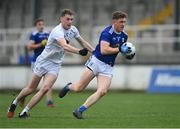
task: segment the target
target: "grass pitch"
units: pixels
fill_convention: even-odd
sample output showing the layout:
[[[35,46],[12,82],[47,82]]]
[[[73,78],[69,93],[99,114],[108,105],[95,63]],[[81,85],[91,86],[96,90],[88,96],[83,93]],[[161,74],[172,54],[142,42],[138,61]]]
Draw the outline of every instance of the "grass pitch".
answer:
[[[180,94],[151,94],[139,92],[127,92],[109,91],[107,95],[105,96],[97,103],[84,113],[85,120],[81,120],[75,119],[72,115],[72,111],[81,105],[92,92],[72,93],[68,94],[65,98],[61,99],[57,97],[57,91],[54,95],[55,108],[47,108],[45,102],[45,98],[33,108],[30,112],[30,118],[26,119],[18,119],[18,113],[22,110],[19,106],[16,111],[15,117],[11,119],[6,118],[6,112],[9,105],[14,97],[11,92],[0,92],[0,128],[36,128],[147,128],[145,127],[152,128],[180,128]],[[29,100],[30,96],[26,99]]]

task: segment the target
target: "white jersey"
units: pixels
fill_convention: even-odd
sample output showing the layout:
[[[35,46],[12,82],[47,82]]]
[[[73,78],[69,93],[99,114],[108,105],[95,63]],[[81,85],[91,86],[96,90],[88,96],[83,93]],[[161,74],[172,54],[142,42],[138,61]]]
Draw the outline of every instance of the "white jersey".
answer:
[[[61,64],[63,60],[64,56],[64,49],[58,44],[57,40],[61,38],[65,38],[65,40],[69,41],[74,38],[80,37],[80,36],[79,32],[75,26],[71,26],[71,28],[67,30],[65,30],[62,26],[62,24],[60,24],[56,26],[51,32],[49,36],[47,44],[45,48],[41,54],[38,58],[40,58],[37,60],[49,60],[55,63],[57,63]]]

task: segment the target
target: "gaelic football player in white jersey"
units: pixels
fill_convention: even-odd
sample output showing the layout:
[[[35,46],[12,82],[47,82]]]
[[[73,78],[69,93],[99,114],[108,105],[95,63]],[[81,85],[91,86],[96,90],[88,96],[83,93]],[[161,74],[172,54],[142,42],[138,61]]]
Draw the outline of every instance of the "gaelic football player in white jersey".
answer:
[[[60,24],[55,27],[51,32],[49,36],[47,44],[41,55],[39,55],[35,63],[33,70],[32,78],[30,82],[26,87],[22,89],[18,96],[14,99],[10,106],[8,110],[7,115],[8,118],[12,118],[14,115],[15,110],[19,101],[29,95],[33,93],[36,89],[43,76],[44,78],[43,84],[42,86],[38,92],[33,96],[27,105],[22,111],[19,115],[20,118],[25,118],[29,116],[29,110],[33,108],[41,99],[51,87],[52,87],[56,80],[59,72],[59,70],[63,61],[64,53],[64,51],[66,51],[84,56],[86,56],[89,50],[91,53],[94,49],[91,45],[80,36],[79,32],[76,27],[72,25],[73,19],[73,13],[70,9],[66,9],[62,11],[60,19]],[[82,49],[76,48],[67,43],[73,38],[77,39],[77,40],[84,48]]]

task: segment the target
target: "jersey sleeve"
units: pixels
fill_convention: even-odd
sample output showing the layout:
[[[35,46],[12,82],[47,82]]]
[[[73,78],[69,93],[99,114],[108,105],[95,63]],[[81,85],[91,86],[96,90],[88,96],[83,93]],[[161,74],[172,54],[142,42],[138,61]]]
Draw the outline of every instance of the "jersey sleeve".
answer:
[[[128,35],[126,33],[125,37],[125,41],[126,43],[128,39]]]
[[[100,40],[103,41],[109,42],[110,44],[111,39],[111,35],[107,32],[102,32]]]
[[[123,42],[127,42],[128,38],[128,34],[124,31],[123,31],[124,33],[124,37],[125,41]]]
[[[52,37],[56,40],[61,39],[59,38],[64,38],[64,34],[63,31],[57,30],[56,30],[52,32]]]
[[[77,28],[74,26],[73,28],[74,34],[75,39],[76,38],[80,37],[80,34]]]
[[[35,35],[32,33],[30,36],[29,40],[35,41]]]

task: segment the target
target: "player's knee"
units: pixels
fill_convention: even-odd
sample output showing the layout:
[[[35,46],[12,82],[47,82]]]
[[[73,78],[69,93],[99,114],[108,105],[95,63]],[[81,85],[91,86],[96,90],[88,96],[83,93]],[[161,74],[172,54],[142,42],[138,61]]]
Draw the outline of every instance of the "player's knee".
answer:
[[[82,91],[82,88],[78,86],[77,86],[75,87],[74,88],[74,92],[78,92]]]
[[[44,93],[47,93],[50,89],[51,88],[47,85],[43,85],[45,86],[40,90]]]
[[[99,96],[103,96],[106,95],[107,91],[108,90],[101,90],[97,91],[99,95]]]
[[[82,83],[78,83],[74,86],[73,91],[77,92],[81,92],[83,89],[84,85]]]
[[[31,93],[35,91],[35,88],[27,87],[25,88],[23,88],[29,92],[27,93]]]

